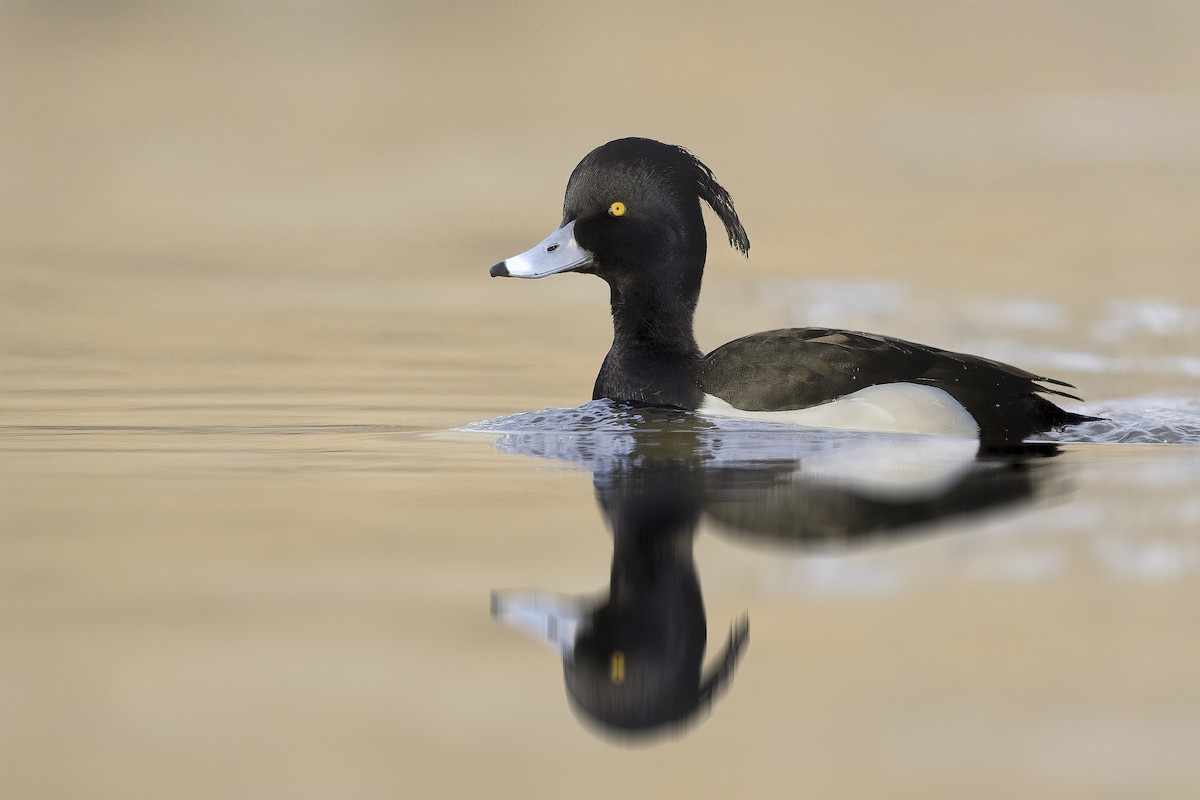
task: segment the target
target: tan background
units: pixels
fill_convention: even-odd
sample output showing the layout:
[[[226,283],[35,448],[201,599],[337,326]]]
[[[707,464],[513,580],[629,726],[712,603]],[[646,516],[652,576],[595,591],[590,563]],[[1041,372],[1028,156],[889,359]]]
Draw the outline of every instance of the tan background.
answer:
[[[753,243],[749,264],[714,242],[697,331],[707,347],[749,331],[806,322],[861,327],[1006,358],[1075,382],[1093,400],[1195,394],[1200,378],[1200,5],[1192,2],[921,2],[681,3],[0,3],[0,717],[0,795],[7,797],[368,797],[762,795],[853,797],[1196,797],[1200,775],[1191,756],[1200,737],[1193,452],[1074,449],[1075,501],[996,522],[984,532],[825,562],[745,551],[702,537],[699,555],[713,626],[749,608],[754,635],[742,676],[712,719],[684,740],[634,752],[594,740],[569,715],[553,657],[487,619],[488,592],[509,585],[591,592],[605,581],[609,548],[586,475],[491,451],[484,440],[430,433],[499,414],[585,401],[608,336],[604,286],[576,276],[535,283],[486,280],[489,265],[536,242],[557,223],[565,177],[587,150],[615,136],[644,135],[690,146],[732,191]],[[900,573],[907,591],[885,598],[826,596],[810,574],[861,568]],[[1012,577],[1031,555],[1059,566],[1041,581]]]

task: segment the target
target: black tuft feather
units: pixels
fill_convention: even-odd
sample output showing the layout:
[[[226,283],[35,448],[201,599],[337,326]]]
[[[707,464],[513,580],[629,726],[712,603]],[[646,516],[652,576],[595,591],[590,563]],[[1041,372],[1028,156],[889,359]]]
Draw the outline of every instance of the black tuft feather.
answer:
[[[728,191],[718,183],[712,170],[692,154],[686,148],[677,147],[681,154],[689,159],[695,170],[696,187],[699,195],[714,211],[722,221],[726,229],[730,245],[744,255],[748,255],[750,244],[748,236],[735,210],[732,198]]]

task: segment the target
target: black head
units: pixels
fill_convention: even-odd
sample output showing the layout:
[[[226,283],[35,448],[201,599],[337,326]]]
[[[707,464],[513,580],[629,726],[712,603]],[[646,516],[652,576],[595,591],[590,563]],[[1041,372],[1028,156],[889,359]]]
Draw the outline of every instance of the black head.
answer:
[[[704,262],[706,237],[700,201],[708,203],[722,220],[732,246],[746,255],[750,243],[727,191],[717,183],[712,171],[684,148],[642,138],[624,138],[607,143],[589,153],[574,169],[566,190],[562,223],[557,231],[533,249],[492,267],[492,276],[537,277],[563,271],[594,272],[614,284],[650,269],[677,273],[682,288],[694,281],[697,292]]]
[[[724,222],[731,245],[744,254],[749,250],[749,239],[737,216],[729,193],[717,183],[712,171],[684,148],[641,138],[629,138],[612,141],[590,152],[574,170],[568,183],[564,203],[564,223],[575,221],[575,236],[580,245],[593,254],[597,272],[669,259],[673,253],[703,254],[706,234],[699,201],[706,201]]]

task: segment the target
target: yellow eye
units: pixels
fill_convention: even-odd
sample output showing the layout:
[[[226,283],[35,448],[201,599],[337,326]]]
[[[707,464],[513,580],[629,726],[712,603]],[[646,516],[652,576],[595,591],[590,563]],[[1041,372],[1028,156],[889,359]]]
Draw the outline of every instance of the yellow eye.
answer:
[[[625,214],[626,208],[624,204],[620,201],[612,203],[608,211],[609,215],[616,217],[619,217]]]
[[[625,660],[623,652],[619,651],[612,652],[610,668],[610,679],[613,684],[623,684],[625,677]]]

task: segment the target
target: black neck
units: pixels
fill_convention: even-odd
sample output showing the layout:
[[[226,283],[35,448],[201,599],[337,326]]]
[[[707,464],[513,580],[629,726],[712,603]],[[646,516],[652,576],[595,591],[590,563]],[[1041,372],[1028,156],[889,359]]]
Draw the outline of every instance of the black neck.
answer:
[[[690,286],[670,285],[642,280],[609,279],[614,330],[613,343],[597,378],[593,396],[629,402],[693,408],[699,400],[693,374],[702,356],[693,333],[693,316],[699,293],[699,277]]]
[[[614,328],[613,351],[650,351],[699,357],[699,350],[694,338],[693,320],[697,296],[681,297],[682,292],[674,287],[665,291],[658,285],[624,286],[613,284],[610,288],[610,299]]]

